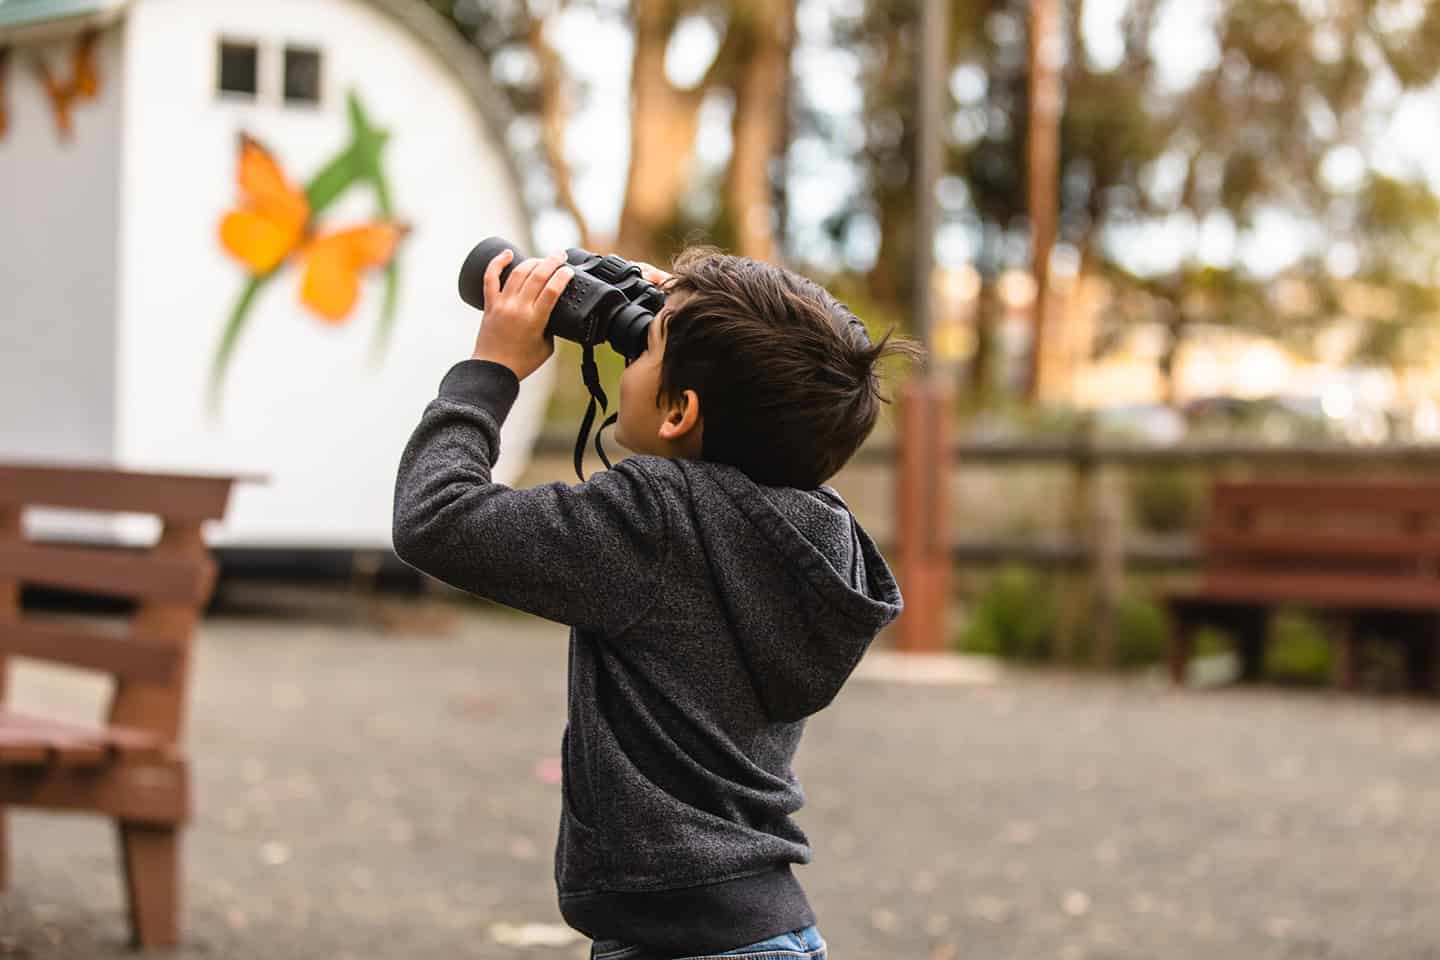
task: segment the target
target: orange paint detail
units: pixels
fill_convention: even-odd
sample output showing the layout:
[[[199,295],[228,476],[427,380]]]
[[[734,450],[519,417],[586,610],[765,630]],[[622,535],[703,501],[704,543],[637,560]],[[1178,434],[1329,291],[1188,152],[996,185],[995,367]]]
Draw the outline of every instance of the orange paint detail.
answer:
[[[8,100],[6,90],[6,82],[10,57],[10,47],[0,47],[0,140],[3,140],[8,129]]]
[[[385,266],[409,227],[402,224],[379,223],[346,229],[318,237],[309,244],[303,253],[305,263],[301,289],[301,301],[330,323],[340,323],[350,313],[358,296],[360,274],[364,269]]]
[[[99,88],[98,73],[95,63],[94,52],[98,34],[92,31],[81,36],[72,55],[72,69],[71,86],[76,97],[80,99],[93,99],[98,93]]]
[[[240,207],[227,213],[220,223],[220,237],[223,247],[258,275],[267,273],[296,256],[302,263],[301,302],[327,323],[340,324],[349,316],[358,298],[362,272],[387,265],[408,228],[407,224],[382,222],[364,224],[322,234],[314,234],[309,203],[304,192],[288,181],[273,154],[256,139],[241,133],[236,179],[241,193]]]
[[[62,139],[67,139],[74,133],[70,110],[75,102],[92,99],[99,93],[98,71],[95,64],[95,48],[98,38],[98,32],[89,31],[79,37],[72,53],[70,78],[62,80],[54,73],[39,55],[35,55],[34,66],[38,77],[51,103],[58,129]]]
[[[288,181],[271,153],[256,140],[241,133],[236,181],[241,193],[241,207],[227,214],[221,222],[220,235],[222,245],[257,274],[269,273],[299,247],[310,217],[310,208],[304,193]]]

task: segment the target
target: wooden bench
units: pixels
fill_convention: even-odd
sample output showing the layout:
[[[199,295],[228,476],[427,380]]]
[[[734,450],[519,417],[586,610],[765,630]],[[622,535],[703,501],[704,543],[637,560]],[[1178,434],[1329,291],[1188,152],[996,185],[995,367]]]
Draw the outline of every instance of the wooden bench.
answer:
[[[145,946],[174,945],[178,938],[179,888],[179,828],[190,815],[188,769],[181,742],[192,636],[213,589],[217,568],[202,539],[202,521],[223,518],[234,477],[176,475],[48,465],[0,463],[0,889],[7,879],[5,807],[12,805],[88,811],[116,819],[134,944]],[[6,710],[7,657],[36,658],[114,675],[107,725],[90,728]],[[30,542],[22,535],[23,508],[41,506],[155,514],[164,520],[158,544],[145,550]],[[134,600],[136,606],[123,631],[104,629],[92,621],[21,614],[19,599],[22,583]]]
[[[1191,588],[1169,591],[1163,596],[1171,618],[1170,671],[1175,684],[1184,682],[1195,627],[1207,623],[1230,631],[1236,637],[1242,679],[1259,679],[1270,613],[1279,606],[1305,608],[1321,614],[1332,639],[1334,683],[1347,690],[1357,687],[1360,639],[1365,632],[1379,630],[1402,636],[1407,645],[1407,670],[1413,689],[1426,688],[1432,670],[1440,601],[1440,483],[1431,480],[1384,476],[1358,479],[1270,479],[1216,482],[1212,487],[1205,530],[1202,580]]]

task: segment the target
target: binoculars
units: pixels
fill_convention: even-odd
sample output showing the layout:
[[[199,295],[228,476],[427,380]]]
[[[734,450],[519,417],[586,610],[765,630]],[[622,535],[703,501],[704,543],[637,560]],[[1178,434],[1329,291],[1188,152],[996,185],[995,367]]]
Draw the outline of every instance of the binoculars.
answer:
[[[592,351],[597,344],[608,343],[628,363],[645,351],[649,327],[665,300],[665,292],[642,278],[640,266],[613,254],[601,256],[580,248],[567,249],[567,260],[575,272],[553,309],[544,334],[571,340],[582,345],[582,376],[591,396],[575,447],[574,464],[577,475],[583,482],[582,464],[585,444],[598,406],[603,412],[609,403],[601,386]],[[527,258],[517,247],[501,237],[493,236],[476,245],[463,262],[459,276],[459,292],[463,302],[484,311],[484,275],[491,260],[503,250],[512,250],[512,259],[499,276],[501,288],[516,264]],[[601,444],[601,432],[618,418],[612,414],[595,433],[595,448],[607,468],[611,466]]]
[[[665,301],[665,294],[657,287],[642,278],[640,266],[613,254],[601,256],[580,248],[567,249],[567,261],[575,272],[553,309],[545,333],[590,346],[606,343],[629,361],[644,352],[650,323]],[[459,278],[459,296],[473,307],[484,311],[484,274],[491,260],[503,250],[512,250],[513,258],[500,275],[502,288],[516,264],[527,258],[518,248],[501,237],[490,237],[473,248],[462,266]]]

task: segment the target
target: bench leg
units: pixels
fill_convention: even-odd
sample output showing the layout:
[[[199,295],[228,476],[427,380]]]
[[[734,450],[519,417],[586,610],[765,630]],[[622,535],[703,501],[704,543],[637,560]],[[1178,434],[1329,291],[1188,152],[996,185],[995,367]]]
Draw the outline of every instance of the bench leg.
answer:
[[[178,826],[134,823],[121,821],[118,827],[122,850],[127,896],[132,926],[132,944],[142,947],[175,946],[178,940],[179,843]]]
[[[1406,676],[1408,690],[1413,693],[1429,693],[1434,678],[1435,658],[1435,644],[1440,638],[1436,634],[1436,620],[1428,616],[1404,638],[1406,645]]]
[[[1236,651],[1238,655],[1241,681],[1251,683],[1258,682],[1262,677],[1264,662],[1264,647],[1268,626],[1267,611],[1262,609],[1253,613],[1248,613],[1236,620]]]
[[[1191,657],[1193,644],[1193,624],[1185,617],[1172,609],[1170,617],[1169,658],[1169,669],[1172,683],[1178,687],[1185,684],[1188,665]]]
[[[1333,681],[1335,686],[1343,690],[1352,691],[1358,688],[1359,662],[1359,632],[1351,616],[1340,614],[1333,617],[1330,622],[1333,654]]]

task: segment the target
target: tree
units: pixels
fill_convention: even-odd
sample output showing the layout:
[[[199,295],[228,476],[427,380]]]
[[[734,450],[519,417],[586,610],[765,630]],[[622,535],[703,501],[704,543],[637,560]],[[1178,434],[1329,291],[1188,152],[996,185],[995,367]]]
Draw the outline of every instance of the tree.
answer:
[[[795,20],[794,3],[735,0],[723,4],[701,0],[633,0],[621,6],[561,0],[544,8],[514,0],[483,4],[470,0],[430,0],[494,63],[520,64],[518,69],[501,72],[501,84],[515,116],[539,125],[538,151],[527,160],[543,169],[549,186],[547,200],[571,216],[583,247],[611,249],[634,259],[662,262],[688,239],[699,236],[750,257],[778,258],[775,161],[782,152],[787,122],[787,94]],[[586,220],[574,195],[572,162],[566,147],[567,128],[585,93],[548,37],[550,30],[568,11],[582,9],[619,18],[631,33],[629,158],[623,203],[616,236],[600,236]],[[696,142],[702,104],[713,95],[730,101],[732,149],[719,185],[696,182]],[[715,56],[696,84],[679,85],[667,70],[666,54],[678,30],[699,21],[721,38]],[[696,190],[715,190],[721,197],[713,216],[698,218],[687,212],[685,201]]]
[[[1428,86],[1440,69],[1440,5],[1341,0],[1324,7],[1299,0],[1219,0],[1215,20],[1196,27],[1213,38],[1214,57],[1183,84],[1167,83],[1167,65],[1155,53],[1162,18],[1194,7],[1171,0],[1130,0],[1116,25],[1120,53],[1109,59],[1093,56],[1083,32],[1084,0],[1070,0],[1066,10],[1059,239],[1078,250],[1081,275],[1104,274],[1119,292],[1111,326],[1159,318],[1171,334],[1161,369],[1168,379],[1186,334],[1200,323],[1222,323],[1301,339],[1335,316],[1357,284],[1393,291],[1390,328],[1434,320],[1433,195],[1418,179],[1383,172],[1367,160],[1346,183],[1336,183],[1335,168],[1373,149],[1375,126],[1400,104],[1399,94]],[[970,258],[983,278],[970,387],[980,402],[993,395],[993,328],[996,280],[1005,269],[1025,265],[1030,234],[1025,186],[1029,62],[1028,5],[1018,0],[953,0],[951,175],[941,199],[947,221],[969,236]],[[904,269],[914,211],[907,199],[910,155],[909,31],[913,28],[912,5],[894,0],[871,0],[856,17],[841,18],[840,30],[860,58],[865,132],[862,185],[829,227],[836,236],[867,222],[876,223],[881,241],[869,278],[874,295],[904,307],[910,298]],[[1320,237],[1287,267],[1287,278],[1306,287],[1304,315],[1276,309],[1273,275],[1243,257],[1244,247],[1267,235],[1266,220],[1282,215]],[[1163,234],[1169,258],[1136,257],[1145,236]]]
[[[789,78],[795,29],[793,0],[623,0],[557,0],[547,5],[519,0],[429,0],[486,58],[518,124],[538,130],[532,147],[519,146],[521,169],[535,171],[529,190],[532,210],[562,209],[575,225],[578,246],[662,265],[685,244],[702,240],[755,259],[781,259],[780,168],[789,120]],[[615,233],[588,223],[574,190],[575,175],[568,135],[574,115],[590,95],[551,38],[562,18],[576,11],[618,20],[634,39],[630,60],[629,158],[621,212]],[[697,177],[696,150],[702,106],[712,97],[730,103],[732,147],[719,179]],[[666,55],[678,31],[699,26],[712,31],[717,40],[715,56],[694,84],[678,84],[666,68]],[[584,408],[588,395],[576,377],[561,380],[550,410],[568,420]],[[609,350],[595,354],[606,393],[612,397],[623,361]],[[560,344],[565,363],[571,363],[571,344]]]
[[[775,187],[770,165],[782,149],[795,12],[793,3],[772,4],[761,0],[732,0],[722,17],[711,13],[714,29],[724,32],[720,48],[701,81],[693,87],[679,88],[665,72],[665,51],[688,5],[677,0],[634,0],[632,7],[635,41],[631,87],[632,93],[630,166],[616,247],[640,259],[657,260],[697,231],[719,244],[746,256],[773,261],[777,257]],[[686,192],[694,187],[693,166],[700,110],[706,96],[722,89],[732,102],[732,149],[723,179],[721,216],[707,223],[688,220],[681,208]]]

